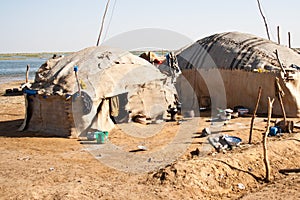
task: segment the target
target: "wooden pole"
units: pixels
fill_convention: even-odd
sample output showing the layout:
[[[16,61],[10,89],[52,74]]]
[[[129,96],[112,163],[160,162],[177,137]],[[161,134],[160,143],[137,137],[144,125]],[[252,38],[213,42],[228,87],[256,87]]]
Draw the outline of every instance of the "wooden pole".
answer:
[[[260,13],[264,21],[264,22],[266,29],[268,39],[270,40],[270,36],[267,23],[266,20],[266,19],[262,11],[261,6],[259,0],[257,0],[258,5]]]
[[[250,131],[248,144],[251,144],[252,140],[252,133],[254,122],[256,115],[256,114],[258,107],[261,96],[262,90],[261,85],[259,88],[257,99],[255,108],[253,114],[251,121]]]
[[[110,0],[108,0],[106,5],[104,13],[102,19],[100,30],[96,46],[99,46],[100,40],[103,30],[105,19],[109,4]]]
[[[29,77],[28,79],[29,75],[30,65],[28,64],[26,68],[26,76],[25,83],[28,83],[29,81]]]
[[[280,103],[281,108],[284,120],[284,124],[286,124],[286,114],[282,99],[282,98],[284,95],[284,93],[281,87],[279,82],[279,78],[277,76],[275,79],[275,88],[276,94]]]
[[[282,174],[289,173],[300,173],[300,168],[296,168],[294,169],[281,169],[280,168],[279,173],[284,173]]]
[[[280,28],[281,27],[277,26],[277,32],[278,44],[280,44]]]
[[[286,74],[286,72],[279,58],[278,50],[276,48],[275,53],[276,57],[280,67],[284,74],[285,76]]]
[[[291,47],[291,35],[289,31],[288,33],[288,43],[290,49]]]
[[[79,82],[78,73],[78,66],[74,66],[74,69],[76,81],[77,83],[79,96],[81,96],[81,87]]]
[[[263,159],[265,166],[266,174],[265,181],[268,182],[270,181],[270,174],[271,170],[268,157],[267,144],[267,137],[269,133],[270,123],[272,113],[272,109],[274,101],[274,99],[271,100],[269,96],[268,99],[268,118],[266,130],[263,136],[263,149],[264,161]]]

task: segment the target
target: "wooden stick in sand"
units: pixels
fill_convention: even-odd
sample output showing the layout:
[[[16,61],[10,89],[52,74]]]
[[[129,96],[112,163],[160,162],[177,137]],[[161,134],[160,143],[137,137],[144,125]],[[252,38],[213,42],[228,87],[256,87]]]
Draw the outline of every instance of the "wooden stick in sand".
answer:
[[[270,182],[270,173],[271,171],[268,158],[267,145],[267,137],[269,133],[270,123],[272,113],[272,109],[274,101],[274,99],[271,100],[269,96],[268,98],[268,118],[266,130],[263,136],[263,148],[264,162],[266,171],[266,175],[265,180],[266,182]]]
[[[291,35],[289,31],[288,33],[288,43],[290,49],[291,47]]]
[[[259,89],[257,99],[255,108],[253,114],[251,121],[250,131],[248,144],[251,144],[252,140],[252,133],[254,122],[256,115],[256,111],[257,113],[258,105],[261,97],[262,89],[260,85]]]
[[[278,44],[280,44],[280,28],[281,27],[277,26],[277,34]]]
[[[26,76],[25,83],[28,83],[29,82],[28,77],[29,77],[29,73],[30,65],[28,63],[26,70]]]

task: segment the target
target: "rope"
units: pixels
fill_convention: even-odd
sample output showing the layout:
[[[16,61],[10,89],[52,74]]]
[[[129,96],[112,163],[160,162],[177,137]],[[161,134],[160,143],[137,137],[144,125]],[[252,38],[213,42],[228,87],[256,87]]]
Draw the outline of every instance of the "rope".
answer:
[[[110,25],[112,20],[116,5],[117,0],[115,0],[113,6],[111,15],[108,23],[106,32],[105,33],[103,41],[104,40],[105,40],[109,30]]]

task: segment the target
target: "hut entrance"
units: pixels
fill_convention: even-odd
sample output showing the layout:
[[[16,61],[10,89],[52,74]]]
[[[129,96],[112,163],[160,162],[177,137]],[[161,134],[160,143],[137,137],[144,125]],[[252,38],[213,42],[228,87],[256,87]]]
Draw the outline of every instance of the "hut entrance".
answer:
[[[126,106],[128,102],[128,93],[123,93],[119,95],[118,95],[112,98],[117,98],[118,100],[118,114],[117,116],[115,112],[115,116],[110,116],[113,117],[113,121],[118,124],[123,123],[127,123],[129,119],[129,114],[127,110],[126,111]],[[111,108],[113,108],[113,106],[111,103]]]

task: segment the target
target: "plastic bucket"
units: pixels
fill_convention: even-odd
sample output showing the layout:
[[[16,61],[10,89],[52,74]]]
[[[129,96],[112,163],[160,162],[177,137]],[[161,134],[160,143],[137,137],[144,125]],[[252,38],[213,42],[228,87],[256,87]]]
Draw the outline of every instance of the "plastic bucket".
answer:
[[[98,131],[94,133],[96,138],[96,140],[98,144],[104,144],[107,140],[108,136],[108,132],[106,131]]]

